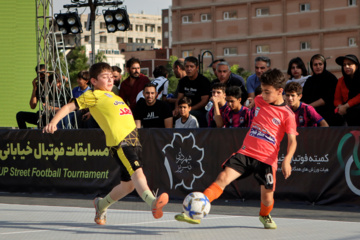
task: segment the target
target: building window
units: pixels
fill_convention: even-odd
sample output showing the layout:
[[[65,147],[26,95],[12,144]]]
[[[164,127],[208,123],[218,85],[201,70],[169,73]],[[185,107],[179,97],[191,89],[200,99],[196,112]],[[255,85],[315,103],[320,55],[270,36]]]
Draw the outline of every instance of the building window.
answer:
[[[133,38],[128,38],[128,43],[133,43]]]
[[[143,31],[143,25],[136,25],[135,31]]]
[[[355,0],[348,0],[348,6],[356,6],[357,5],[357,1]]]
[[[300,42],[300,50],[307,50],[311,49],[311,47],[310,42]]]
[[[117,43],[124,43],[124,38],[122,37],[117,37],[117,40],[116,38]]]
[[[161,45],[162,44],[160,39],[158,40],[157,41],[157,45]]]
[[[132,31],[133,29],[133,25],[131,23],[128,29],[128,31]]]
[[[158,26],[157,28],[157,32],[160,33],[161,33],[162,29],[161,26]]]
[[[186,15],[182,16],[182,23],[191,23],[192,21],[192,15]]]
[[[256,48],[256,52],[259,53],[268,53],[270,52],[270,48],[269,45],[257,45]]]
[[[106,23],[104,22],[100,22],[100,29],[106,29]]]
[[[107,36],[100,36],[100,43],[106,43],[107,41]]]
[[[265,16],[269,15],[269,8],[257,8],[256,11],[256,15],[257,17],[261,16]]]
[[[237,18],[237,11],[227,11],[223,13],[223,19],[226,20],[233,19]]]
[[[136,38],[136,43],[143,43],[143,39],[141,38]]]
[[[149,68],[141,68],[140,71],[141,73],[147,76],[149,76]]]
[[[224,48],[224,56],[235,55],[237,55],[237,49],[236,47],[232,47],[230,48]]]
[[[168,23],[169,22],[169,18],[167,17],[168,16],[164,17],[164,23]]]
[[[189,50],[184,50],[186,51],[182,51],[182,57],[185,58],[191,56],[193,56],[193,52]]]
[[[86,35],[84,38],[85,43],[86,42],[89,42],[90,38],[90,36]]]
[[[164,33],[164,38],[168,38],[169,37],[169,33],[170,32],[166,31]]]
[[[350,47],[357,46],[356,41],[356,39],[352,37],[353,38],[349,38],[348,40],[348,44]]]
[[[306,3],[304,4],[300,4],[300,12],[305,12],[310,11],[310,3]]]
[[[199,15],[201,16],[201,22],[206,22],[211,21],[211,14],[203,14]]]
[[[155,25],[150,24],[146,24],[145,27],[145,32],[154,32],[155,30]]]

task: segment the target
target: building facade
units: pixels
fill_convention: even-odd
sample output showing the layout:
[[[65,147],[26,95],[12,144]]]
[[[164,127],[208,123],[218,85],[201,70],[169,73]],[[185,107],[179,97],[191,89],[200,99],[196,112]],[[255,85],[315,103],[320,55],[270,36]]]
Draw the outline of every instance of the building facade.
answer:
[[[254,60],[257,56],[264,55],[269,57],[272,61],[272,66],[286,72],[290,60],[295,57],[301,57],[305,64],[309,63],[311,56],[318,53],[323,54],[327,59],[327,70],[334,72],[338,77],[341,73],[340,68],[335,62],[336,57],[348,54],[354,54],[360,57],[359,41],[360,37],[360,0],[235,0],[172,0],[172,43],[173,53],[179,57],[196,56],[209,49],[213,54],[215,58],[224,58],[231,64],[237,64],[247,70],[254,71]],[[204,57],[204,66],[211,62],[211,57]]]

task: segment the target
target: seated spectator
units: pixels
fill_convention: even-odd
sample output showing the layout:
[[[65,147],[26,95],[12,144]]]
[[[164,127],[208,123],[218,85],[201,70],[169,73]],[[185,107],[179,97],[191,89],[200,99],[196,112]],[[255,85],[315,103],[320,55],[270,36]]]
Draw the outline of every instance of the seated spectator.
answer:
[[[255,74],[252,75],[247,78],[246,84],[248,93],[248,97],[254,99],[256,95],[255,92],[255,91],[260,85],[260,79],[263,73],[270,69],[271,67],[271,61],[268,57],[264,56],[259,56],[255,58]]]
[[[231,109],[225,117],[225,127],[227,128],[248,127],[249,127],[249,124],[250,110],[246,107],[241,104],[241,97],[242,95],[240,87],[236,86],[233,86],[226,89],[226,100],[229,107]]]
[[[334,112],[335,108],[334,103],[334,98],[336,86],[338,81],[335,75],[326,70],[326,61],[325,57],[320,54],[315,54],[310,61],[310,66],[313,74],[306,81],[303,87],[303,91],[301,101],[315,108],[316,112],[318,112],[326,121],[330,126],[340,126],[344,125],[344,121],[342,117]]]
[[[171,110],[167,103],[156,99],[157,93],[156,89],[156,85],[152,84],[153,83],[149,83],[145,85],[143,92],[145,99],[140,99],[136,105],[134,113],[134,117],[137,128],[142,128],[140,127],[149,128],[172,128],[173,124],[173,119]]]
[[[213,106],[210,110],[208,114],[208,127],[215,128],[220,128],[224,127],[225,123],[225,116],[227,116],[230,110],[230,109],[226,101],[226,85],[222,83],[215,83],[212,88],[212,96],[210,99],[211,102],[213,102]]]
[[[311,77],[309,76],[305,66],[301,58],[297,57],[292,59],[291,59],[288,66],[288,70],[287,72],[290,77],[290,79],[286,82],[288,83],[292,82],[296,82],[300,84],[303,87],[308,77]]]
[[[121,76],[122,70],[117,66],[111,66],[113,75],[114,83],[112,91],[114,94],[119,95],[120,81],[121,83],[122,74]]]
[[[295,114],[296,122],[298,127],[314,127],[318,126],[323,127],[327,127],[329,126],[324,118],[317,113],[315,109],[311,106],[301,102],[300,100],[302,96],[302,88],[300,84],[296,82],[291,82],[286,85],[284,90],[285,94],[286,104],[292,109]]]
[[[180,117],[176,120],[175,124],[175,128],[198,128],[199,126],[197,120],[194,116],[190,114],[191,108],[191,99],[187,98],[188,97],[184,97],[180,99],[178,103],[179,113]]]
[[[178,89],[178,99],[175,105],[174,116],[178,116],[178,103],[177,105],[178,100],[185,96],[192,100],[192,109],[190,113],[196,117],[198,121],[200,127],[205,127],[207,126],[205,105],[208,103],[209,99],[210,85],[210,81],[204,76],[198,72],[199,66],[198,59],[192,56],[185,58],[185,67],[187,76],[179,80]]]
[[[242,77],[231,72],[231,70],[230,66],[227,62],[223,61],[220,61],[216,63],[216,68],[215,70],[217,78],[212,83],[213,86],[216,83],[225,83],[227,88],[231,86],[238,86],[241,88],[242,96],[242,104],[246,101],[248,94],[245,87],[245,83]]]
[[[350,55],[343,56],[336,58],[336,63],[342,67],[342,72],[343,76],[339,79],[336,87],[334,100],[335,110],[338,114],[344,117],[346,122],[348,126],[359,126],[360,124],[359,115],[360,117],[360,73],[359,66],[360,64],[357,57],[355,55],[349,54]]]
[[[158,66],[154,69],[153,74],[155,78],[155,79],[150,82],[155,85],[156,85],[157,94],[156,98],[159,100],[166,101],[168,92],[169,80],[167,79],[168,75],[168,73],[167,69],[163,66]],[[141,91],[137,96],[136,101],[137,103],[140,98],[144,98],[143,91]]]

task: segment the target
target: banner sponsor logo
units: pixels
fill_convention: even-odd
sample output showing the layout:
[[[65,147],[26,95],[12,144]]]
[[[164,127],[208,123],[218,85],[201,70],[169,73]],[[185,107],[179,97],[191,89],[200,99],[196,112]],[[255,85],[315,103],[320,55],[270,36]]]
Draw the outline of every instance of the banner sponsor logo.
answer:
[[[205,172],[203,169],[202,163],[204,155],[204,149],[196,145],[196,141],[194,136],[191,132],[188,136],[183,136],[179,133],[173,133],[173,138],[170,144],[167,144],[162,150],[165,155],[164,163],[169,179],[170,189],[175,189],[181,186],[189,190],[193,189],[193,185],[196,180],[202,177]]]
[[[357,195],[360,196],[360,190],[357,185],[356,187],[354,184],[352,178],[357,178],[357,183],[359,183],[360,169],[360,163],[358,155],[359,150],[360,136],[360,131],[352,131],[349,133],[345,134],[341,140],[340,140],[337,151],[337,155],[340,165],[345,172],[345,178],[348,186],[351,191]],[[346,163],[347,164],[345,164],[342,153],[342,150],[349,139],[353,138],[351,137],[354,137],[354,144],[352,154],[348,159]],[[352,168],[352,163],[356,163],[355,164],[356,169]]]

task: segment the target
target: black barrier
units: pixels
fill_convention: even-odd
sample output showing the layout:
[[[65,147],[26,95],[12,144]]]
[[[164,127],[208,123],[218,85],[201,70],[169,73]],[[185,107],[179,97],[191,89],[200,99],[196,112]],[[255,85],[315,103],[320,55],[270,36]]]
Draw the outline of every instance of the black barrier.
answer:
[[[105,138],[102,131],[98,129],[89,130],[60,130],[53,134],[44,134],[39,130],[0,130],[0,191],[17,192],[49,192],[68,193],[105,194],[119,182],[119,169],[105,145]],[[275,198],[281,200],[300,201],[321,204],[343,203],[360,205],[360,178],[359,145],[360,128],[340,127],[342,128],[306,128],[298,129],[299,134],[297,138],[298,146],[292,162],[293,169],[292,174],[288,180],[284,180],[281,171],[281,163],[286,151],[287,143],[286,136],[281,144]],[[181,199],[191,191],[202,191],[214,181],[221,169],[221,165],[231,154],[239,149],[248,129],[139,129],[140,137],[143,147],[143,155],[144,171],[151,189],[159,188],[160,192],[167,191],[172,199]],[[222,198],[247,200],[260,198],[260,188],[252,176],[247,178],[236,180],[225,189]]]

